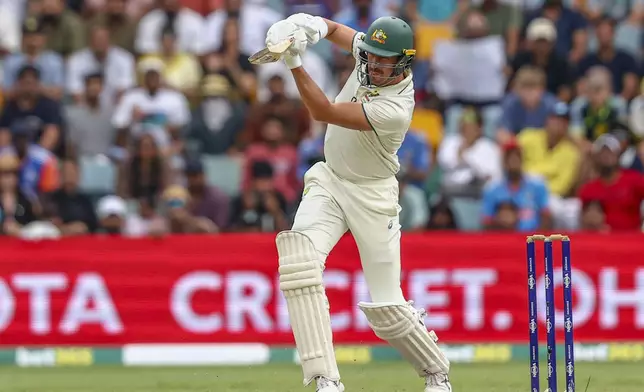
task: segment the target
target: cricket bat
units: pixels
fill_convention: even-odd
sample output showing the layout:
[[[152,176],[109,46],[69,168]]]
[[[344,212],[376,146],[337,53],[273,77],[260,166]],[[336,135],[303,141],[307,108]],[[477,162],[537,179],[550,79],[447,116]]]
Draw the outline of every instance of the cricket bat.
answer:
[[[249,62],[252,64],[264,64],[271,63],[279,61],[287,50],[293,45],[295,39],[296,38],[292,37],[288,39],[273,45],[268,44],[267,47],[249,57]]]

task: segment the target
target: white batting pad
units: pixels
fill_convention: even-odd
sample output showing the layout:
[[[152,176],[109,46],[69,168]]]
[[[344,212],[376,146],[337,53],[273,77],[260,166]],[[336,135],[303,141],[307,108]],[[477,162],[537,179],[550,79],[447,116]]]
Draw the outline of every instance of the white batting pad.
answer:
[[[450,362],[437,345],[438,338],[433,331],[427,331],[419,311],[409,304],[368,303],[361,302],[357,305],[365,314],[370,326],[377,336],[386,341],[399,351],[404,359],[411,363],[421,377],[436,373],[449,373]]]
[[[303,370],[305,386],[311,383],[315,377],[321,376],[337,382],[340,378],[335,357],[332,340],[332,334],[328,304],[323,286],[322,265],[318,258],[318,254],[311,240],[304,234],[293,231],[285,231],[278,234],[276,241],[279,257],[280,289],[285,295],[290,321],[295,339],[298,352]]]

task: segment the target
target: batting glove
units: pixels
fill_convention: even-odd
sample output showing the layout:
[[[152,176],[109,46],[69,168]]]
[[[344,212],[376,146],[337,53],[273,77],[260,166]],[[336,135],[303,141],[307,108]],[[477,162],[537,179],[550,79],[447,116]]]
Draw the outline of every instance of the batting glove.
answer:
[[[294,39],[293,43],[289,49],[284,53],[283,58],[286,65],[291,69],[302,66],[301,56],[305,51],[307,47],[307,38],[305,32],[295,24],[286,20],[282,20],[272,25],[267,32],[266,43],[267,45],[275,45],[286,40]]]
[[[328,27],[325,21],[320,17],[302,13],[298,13],[290,16],[286,19],[301,28],[305,32],[308,42],[312,45],[317,43],[321,39],[325,38],[328,33]]]

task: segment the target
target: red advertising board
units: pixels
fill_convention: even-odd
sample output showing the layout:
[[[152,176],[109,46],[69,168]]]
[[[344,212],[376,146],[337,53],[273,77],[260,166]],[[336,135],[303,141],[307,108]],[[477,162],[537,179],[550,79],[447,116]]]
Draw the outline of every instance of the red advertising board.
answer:
[[[53,242],[27,243],[4,239],[0,243],[0,345],[116,345],[129,343],[198,342],[262,342],[272,344],[292,343],[287,314],[277,283],[277,257],[272,235],[223,235],[212,237],[178,237],[162,239],[129,240],[109,238],[80,238]],[[525,239],[519,234],[466,234],[428,233],[403,236],[403,289],[407,297],[428,311],[427,324],[438,333],[442,342],[525,342],[527,338],[527,281]],[[593,236],[580,234],[572,236],[575,336],[578,341],[630,341],[644,339],[644,235]],[[348,344],[378,342],[355,304],[368,298],[354,241],[347,236],[338,245],[328,260],[325,278],[331,309],[336,341]],[[556,269],[557,298],[561,297],[561,269]],[[555,245],[555,262],[560,263],[559,245]],[[561,314],[560,300],[556,311]]]

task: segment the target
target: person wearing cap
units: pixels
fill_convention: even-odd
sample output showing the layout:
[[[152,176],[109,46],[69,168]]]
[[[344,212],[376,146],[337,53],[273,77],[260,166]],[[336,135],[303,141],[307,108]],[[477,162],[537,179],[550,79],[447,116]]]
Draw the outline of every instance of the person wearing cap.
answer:
[[[501,152],[497,143],[483,136],[483,121],[480,110],[472,107],[464,110],[461,117],[459,130],[458,134],[446,135],[439,146],[437,160],[443,172],[442,181],[442,191],[446,194],[452,196],[469,196],[480,197],[484,185],[502,177]]]
[[[120,236],[125,234],[126,220],[128,213],[127,204],[121,197],[114,195],[108,195],[99,200],[96,206],[96,215],[98,219],[98,226],[97,233],[102,234],[106,234]]]
[[[564,4],[564,0],[544,0],[542,7],[527,14],[525,26],[529,26],[530,22],[537,18],[544,17],[553,21],[557,30],[557,35],[555,45],[555,51],[569,60],[571,64],[576,64],[586,55],[587,51],[588,34],[587,31],[588,23],[584,17],[578,12],[570,8]]]
[[[502,103],[502,114],[500,122],[500,128],[497,134],[497,140],[502,144],[506,142],[525,128],[543,128],[549,113],[551,109],[557,101],[557,98],[552,94],[546,91],[546,76],[542,69],[529,65],[521,68],[517,73],[514,79],[512,91],[504,99]]]
[[[545,125],[545,129],[525,129],[516,137],[523,153],[523,167],[526,173],[542,176],[545,180],[552,195],[564,198],[570,195],[573,190],[580,163],[580,153],[576,144],[568,137],[570,110],[567,104],[563,102],[559,102],[552,108]]]
[[[612,91],[621,96],[628,102],[638,94],[639,76],[639,65],[634,57],[625,51],[615,47],[615,26],[617,22],[608,16],[603,16],[596,23],[595,28],[598,44],[598,49],[594,52],[588,54],[580,61],[577,70],[577,74],[578,78],[582,78],[591,67],[598,66],[603,66],[608,68],[612,76]]]
[[[571,68],[568,63],[566,57],[559,54],[554,50],[557,34],[556,28],[554,24],[550,19],[544,18],[536,18],[528,25],[526,35],[528,46],[527,50],[521,51],[512,59],[511,66],[514,74],[523,66],[530,65],[541,68],[545,72],[546,78],[546,87],[548,92],[558,96],[559,99],[566,101],[572,97],[572,85],[573,77]]]
[[[599,202],[604,210],[607,224],[612,231],[641,231],[642,223],[640,207],[644,199],[644,175],[634,171],[621,168],[619,160],[621,152],[620,140],[612,134],[603,134],[592,144],[592,150],[597,178],[586,183],[580,188],[579,197],[584,206],[595,201]]]
[[[23,125],[37,132],[30,141],[38,144],[49,151],[60,152],[61,142],[61,128],[62,124],[61,107],[57,102],[41,94],[40,71],[32,65],[24,65],[19,71],[13,96],[6,104],[0,118],[0,147],[8,147],[12,140],[11,129]]]
[[[132,135],[135,139],[147,131],[159,133],[159,140],[170,140],[161,148],[173,154],[179,153],[183,148],[181,137],[181,130],[189,123],[191,118],[188,101],[182,93],[165,87],[162,76],[165,68],[163,61],[159,59],[150,58],[138,63],[138,71],[143,80],[139,87],[133,88],[125,92],[115,109],[112,119],[112,124],[118,131],[120,144],[124,145]]]
[[[35,201],[20,189],[18,177],[19,165],[18,159],[13,154],[0,154],[0,233],[11,236],[18,236],[22,227],[36,220],[36,211]]]
[[[218,227],[209,219],[192,214],[190,206],[192,202],[188,190],[178,185],[172,185],[165,189],[162,195],[163,205],[166,213],[167,221],[167,232],[174,234],[205,233],[215,233],[219,231]]]
[[[2,87],[5,94],[11,99],[14,95],[19,73],[26,65],[30,65],[36,68],[40,72],[39,76],[41,84],[41,92],[46,96],[56,100],[61,98],[63,93],[64,79],[64,60],[60,55],[50,50],[45,49],[46,37],[43,31],[42,23],[35,17],[29,17],[23,22],[22,31],[22,50],[14,52],[6,57],[3,62],[3,70],[4,74]]]
[[[224,230],[228,224],[229,220],[230,210],[229,206],[230,202],[229,197],[222,191],[214,186],[209,186],[207,183],[203,165],[199,159],[191,159],[186,162],[184,172],[187,182],[187,188],[189,192],[191,202],[190,207],[190,211],[194,216],[206,218],[212,221],[220,230]]]
[[[482,200],[482,211],[483,225],[486,229],[491,230],[502,225],[502,222],[498,222],[500,206],[510,203],[516,206],[519,212],[519,217],[516,229],[523,232],[541,230],[549,230],[552,225],[552,219],[549,209],[549,194],[547,186],[541,178],[527,174],[523,170],[523,152],[516,140],[512,139],[503,144],[503,155],[504,177],[488,185],[484,190]]]

